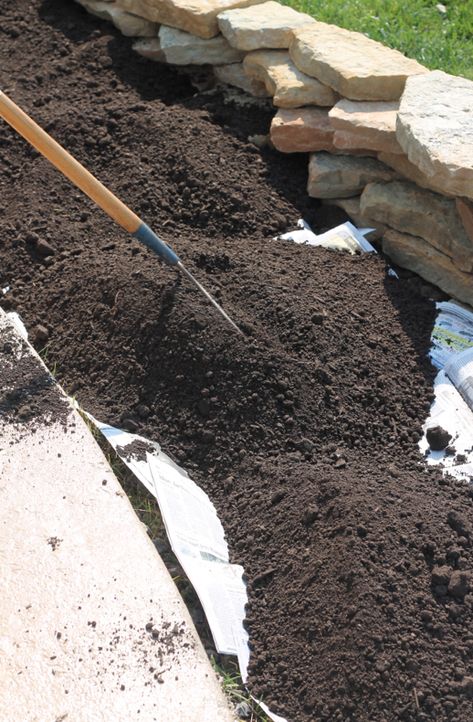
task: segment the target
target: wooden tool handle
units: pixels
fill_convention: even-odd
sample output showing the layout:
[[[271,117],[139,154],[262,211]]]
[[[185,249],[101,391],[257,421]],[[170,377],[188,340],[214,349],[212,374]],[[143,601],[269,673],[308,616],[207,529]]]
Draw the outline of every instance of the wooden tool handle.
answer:
[[[142,223],[139,217],[124,204],[40,127],[0,90],[0,116],[31,144],[34,148],[46,158],[72,182],[86,194],[114,220],[130,233],[135,233]]]

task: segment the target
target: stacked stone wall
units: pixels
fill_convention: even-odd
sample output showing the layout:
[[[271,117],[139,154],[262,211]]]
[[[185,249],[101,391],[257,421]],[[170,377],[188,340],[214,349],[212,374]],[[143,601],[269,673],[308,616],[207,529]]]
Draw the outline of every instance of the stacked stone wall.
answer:
[[[283,153],[310,152],[307,194],[342,208],[359,225],[375,227],[384,251],[394,262],[416,272],[452,296],[473,306],[473,82],[441,71],[431,71],[401,53],[357,33],[324,23],[270,0],[76,0],[90,12],[113,23],[123,34],[136,38],[133,50],[153,60],[186,67],[211,66],[216,81],[235,86],[256,97],[271,98],[276,111],[270,130],[271,143]]]

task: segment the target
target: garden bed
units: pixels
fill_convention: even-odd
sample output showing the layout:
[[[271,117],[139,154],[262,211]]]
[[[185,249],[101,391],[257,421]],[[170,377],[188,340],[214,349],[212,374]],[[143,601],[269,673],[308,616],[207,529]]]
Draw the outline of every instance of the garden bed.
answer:
[[[290,721],[354,719],[358,722],[431,719],[469,722],[472,717],[473,596],[469,593],[473,530],[468,486],[425,467],[416,446],[432,397],[434,371],[426,357],[435,311],[431,288],[410,273],[400,281],[390,277],[380,255],[349,256],[272,240],[303,216],[319,230],[338,220],[306,195],[307,156],[284,156],[250,142],[249,137],[267,133],[272,112],[261,105],[239,106],[217,91],[197,95],[186,76],[131,55],[129,42],[70,2],[55,0],[12,3],[0,0],[3,89],[170,243],[245,332],[244,340],[232,333],[193,288],[113,224],[6,126],[0,126],[0,286],[12,286],[1,305],[18,310],[47,362],[67,391],[98,418],[157,440],[208,492],[226,529],[232,560],[242,564],[248,576],[251,692]]]

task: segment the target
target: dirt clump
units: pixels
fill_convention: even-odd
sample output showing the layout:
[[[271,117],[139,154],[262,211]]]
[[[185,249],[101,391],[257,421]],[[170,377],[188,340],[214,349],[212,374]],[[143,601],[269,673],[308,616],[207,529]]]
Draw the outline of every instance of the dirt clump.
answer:
[[[0,283],[11,285],[9,304],[19,311],[30,329],[47,329],[48,356],[65,388],[100,420],[136,431],[162,445],[211,496],[225,528],[233,560],[242,563],[248,577],[251,692],[293,722],[384,722],[430,720],[472,722],[471,666],[473,654],[473,556],[470,529],[472,499],[467,486],[426,467],[417,446],[432,398],[434,371],[426,357],[436,310],[416,276],[400,281],[388,275],[384,260],[377,255],[349,256],[274,240],[274,236],[303,216],[320,231],[340,217],[325,218],[318,203],[306,196],[307,156],[286,156],[249,142],[248,137],[267,134],[270,116],[266,109],[235,107],[219,92],[196,95],[188,80],[167,67],[134,57],[128,41],[72,3],[50,0],[12,3],[0,0],[0,28],[6,49],[4,89],[166,239],[245,332],[243,339],[232,333],[192,287],[117,228],[9,130],[0,125]],[[35,68],[31,72],[31,48],[35,48]],[[37,246],[44,239],[53,253]]]

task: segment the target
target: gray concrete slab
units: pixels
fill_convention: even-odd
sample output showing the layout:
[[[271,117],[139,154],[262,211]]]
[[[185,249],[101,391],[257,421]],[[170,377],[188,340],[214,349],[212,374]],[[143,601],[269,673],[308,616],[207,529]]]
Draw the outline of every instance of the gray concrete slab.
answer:
[[[166,722],[231,722],[235,719],[206,656],[186,608],[170,576],[105,459],[80,416],[72,409],[66,423],[38,424],[34,434],[26,426],[0,420],[0,543],[1,557],[0,632],[0,720],[7,722],[115,722],[136,720]],[[0,358],[9,323],[0,310]],[[0,378],[0,405],[3,384]]]

